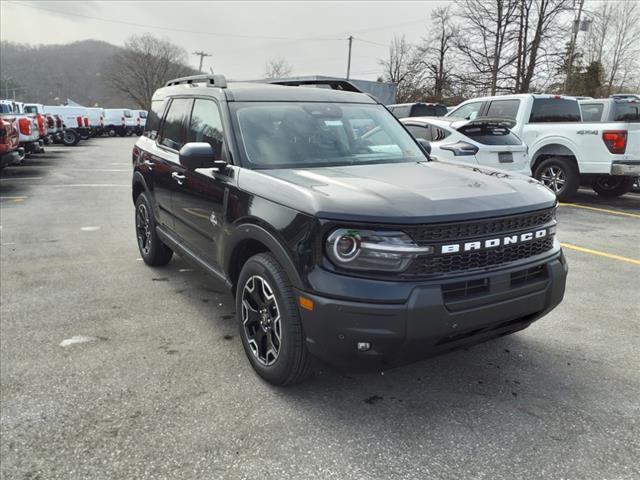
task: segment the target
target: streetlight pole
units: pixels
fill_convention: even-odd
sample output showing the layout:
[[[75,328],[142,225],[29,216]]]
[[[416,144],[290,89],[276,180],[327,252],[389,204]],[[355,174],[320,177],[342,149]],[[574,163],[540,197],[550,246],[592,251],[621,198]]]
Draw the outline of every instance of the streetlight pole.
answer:
[[[352,44],[354,37],[350,35],[348,38],[348,61],[346,78],[347,80],[350,78],[351,62]]]
[[[566,94],[568,89],[573,65],[573,58],[576,44],[577,40],[577,36],[580,28],[580,21],[583,9],[584,4],[584,0],[580,0],[577,17],[573,24],[572,35],[569,48],[569,55],[567,63],[567,69],[564,87],[564,93]]]

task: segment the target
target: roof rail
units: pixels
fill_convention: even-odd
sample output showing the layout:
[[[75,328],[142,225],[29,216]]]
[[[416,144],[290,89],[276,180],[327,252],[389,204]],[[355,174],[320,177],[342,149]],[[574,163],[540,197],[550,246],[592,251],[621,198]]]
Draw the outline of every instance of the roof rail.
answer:
[[[165,85],[166,87],[178,85],[183,84],[206,83],[208,86],[212,86],[222,88],[226,88],[227,86],[226,78],[222,75],[200,74],[202,75],[196,75],[185,77],[178,78],[168,81]]]
[[[345,80],[322,79],[318,80],[279,80],[269,81],[268,83],[287,86],[296,86],[319,85],[326,85],[335,90],[340,90],[360,93],[364,93],[350,82]]]

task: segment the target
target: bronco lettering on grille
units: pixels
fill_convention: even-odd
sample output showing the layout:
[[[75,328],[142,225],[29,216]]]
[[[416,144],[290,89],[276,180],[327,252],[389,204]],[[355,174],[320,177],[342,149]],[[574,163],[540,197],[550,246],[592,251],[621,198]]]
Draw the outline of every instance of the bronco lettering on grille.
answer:
[[[546,237],[548,234],[548,228],[537,230],[516,235],[512,235],[496,238],[467,242],[453,244],[441,245],[440,250],[442,254],[463,252],[476,251],[499,247],[499,246],[516,244]]]

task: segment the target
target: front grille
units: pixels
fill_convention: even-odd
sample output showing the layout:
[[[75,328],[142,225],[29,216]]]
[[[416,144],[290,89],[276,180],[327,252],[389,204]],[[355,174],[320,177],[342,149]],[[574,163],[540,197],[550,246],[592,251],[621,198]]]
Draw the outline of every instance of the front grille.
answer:
[[[423,225],[412,227],[403,227],[403,230],[419,244],[437,241],[459,240],[505,233],[509,233],[538,226],[544,225],[552,221],[554,217],[554,209],[552,208],[531,213],[475,221],[430,225]]]
[[[415,259],[404,273],[405,276],[416,277],[439,274],[459,272],[504,264],[534,256],[552,249],[553,245],[553,236],[514,245],[510,245],[482,251],[473,251],[455,254],[433,255],[424,255]]]

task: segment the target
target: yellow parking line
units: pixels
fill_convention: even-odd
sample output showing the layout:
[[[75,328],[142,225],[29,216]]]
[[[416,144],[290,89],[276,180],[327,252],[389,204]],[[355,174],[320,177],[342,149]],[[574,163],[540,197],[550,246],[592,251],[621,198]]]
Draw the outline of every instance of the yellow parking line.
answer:
[[[616,215],[633,217],[634,218],[640,218],[640,214],[636,214],[620,211],[594,207],[577,204],[571,203],[560,203],[560,206],[567,206],[577,208],[607,213]]]
[[[621,261],[640,266],[640,260],[630,258],[599,251],[577,246],[571,244],[565,243],[561,243],[561,247],[573,250],[594,255]]]

